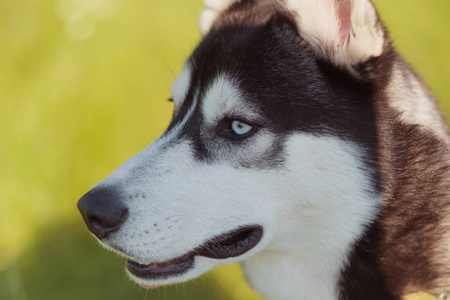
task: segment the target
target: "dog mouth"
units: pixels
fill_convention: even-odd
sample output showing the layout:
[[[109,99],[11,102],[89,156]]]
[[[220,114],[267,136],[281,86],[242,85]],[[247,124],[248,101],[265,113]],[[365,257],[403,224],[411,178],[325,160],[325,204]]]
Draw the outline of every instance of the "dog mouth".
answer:
[[[262,226],[247,226],[219,236],[207,241],[203,245],[184,255],[167,261],[144,264],[128,259],[127,262],[127,268],[129,272],[139,278],[150,280],[159,280],[183,274],[193,267],[196,255],[216,259],[223,259],[240,256],[248,251],[257,245],[261,239],[263,232]],[[155,286],[146,286],[149,287],[157,287]]]

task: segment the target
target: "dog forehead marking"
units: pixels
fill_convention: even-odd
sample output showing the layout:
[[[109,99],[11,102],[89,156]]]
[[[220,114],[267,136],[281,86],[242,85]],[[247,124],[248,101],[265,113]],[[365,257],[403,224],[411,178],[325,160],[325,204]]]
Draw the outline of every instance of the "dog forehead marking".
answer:
[[[212,125],[225,116],[232,118],[239,117],[247,119],[253,119],[257,117],[257,115],[250,105],[244,101],[242,92],[239,90],[237,81],[232,79],[231,76],[222,73],[219,74],[208,88],[206,92],[201,105],[202,113],[207,124]]]

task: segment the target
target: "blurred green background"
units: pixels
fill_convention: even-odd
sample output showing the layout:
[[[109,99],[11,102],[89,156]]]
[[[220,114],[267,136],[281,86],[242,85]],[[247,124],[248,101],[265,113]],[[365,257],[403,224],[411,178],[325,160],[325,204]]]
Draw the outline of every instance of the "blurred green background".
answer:
[[[261,299],[251,292],[238,265],[224,266],[190,283],[148,292],[128,280],[124,272],[124,260],[102,249],[88,234],[76,208],[76,201],[97,182],[106,176],[129,157],[138,152],[161,134],[169,122],[173,105],[165,100],[170,97],[169,89],[182,65],[200,38],[197,27],[202,4],[199,0],[0,0],[0,300],[43,299]],[[411,62],[437,96],[446,115],[450,117],[450,83],[450,0],[374,0],[399,51]]]

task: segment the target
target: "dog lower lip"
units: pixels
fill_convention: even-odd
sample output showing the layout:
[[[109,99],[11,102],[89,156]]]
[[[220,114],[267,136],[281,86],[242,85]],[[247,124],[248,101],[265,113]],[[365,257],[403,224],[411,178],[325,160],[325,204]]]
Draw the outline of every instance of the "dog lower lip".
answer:
[[[170,261],[155,263],[144,265],[137,262],[131,260],[127,260],[127,269],[133,274],[139,277],[149,279],[161,279],[181,274],[185,272],[191,268],[194,262],[194,255],[189,254],[188,254],[181,257]]]
[[[195,256],[202,256],[215,259],[222,259],[239,256],[245,253],[258,244],[262,236],[263,230],[261,226],[246,226],[229,233],[221,235],[206,242],[205,244],[182,256],[174,259],[162,262],[156,262],[146,265],[131,260],[127,260],[127,268],[129,272],[138,277],[151,280],[163,279],[183,274],[193,267]]]

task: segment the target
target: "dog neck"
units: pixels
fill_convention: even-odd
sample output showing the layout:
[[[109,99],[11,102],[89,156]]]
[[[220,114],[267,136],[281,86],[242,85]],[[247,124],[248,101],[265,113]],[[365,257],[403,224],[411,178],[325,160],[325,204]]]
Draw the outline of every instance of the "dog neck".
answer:
[[[338,299],[337,277],[338,279],[340,266],[333,266],[331,271],[325,266],[326,262],[321,260],[318,266],[316,261],[309,260],[301,254],[265,251],[245,261],[243,265],[247,278],[253,288],[267,299],[273,300],[304,299]]]
[[[354,144],[335,137],[317,137],[304,135],[289,138],[286,147],[286,153],[295,153],[305,159],[299,160],[289,156],[285,163],[297,174],[288,174],[292,180],[285,180],[282,189],[284,193],[280,199],[273,200],[280,208],[273,232],[266,232],[271,241],[265,249],[244,262],[244,269],[251,284],[256,290],[268,299],[338,299],[339,295],[341,275],[356,244],[362,237],[379,213],[380,194],[368,192],[372,184],[372,178],[364,170],[364,164],[360,159],[360,149]],[[302,177],[301,181],[295,180]]]

